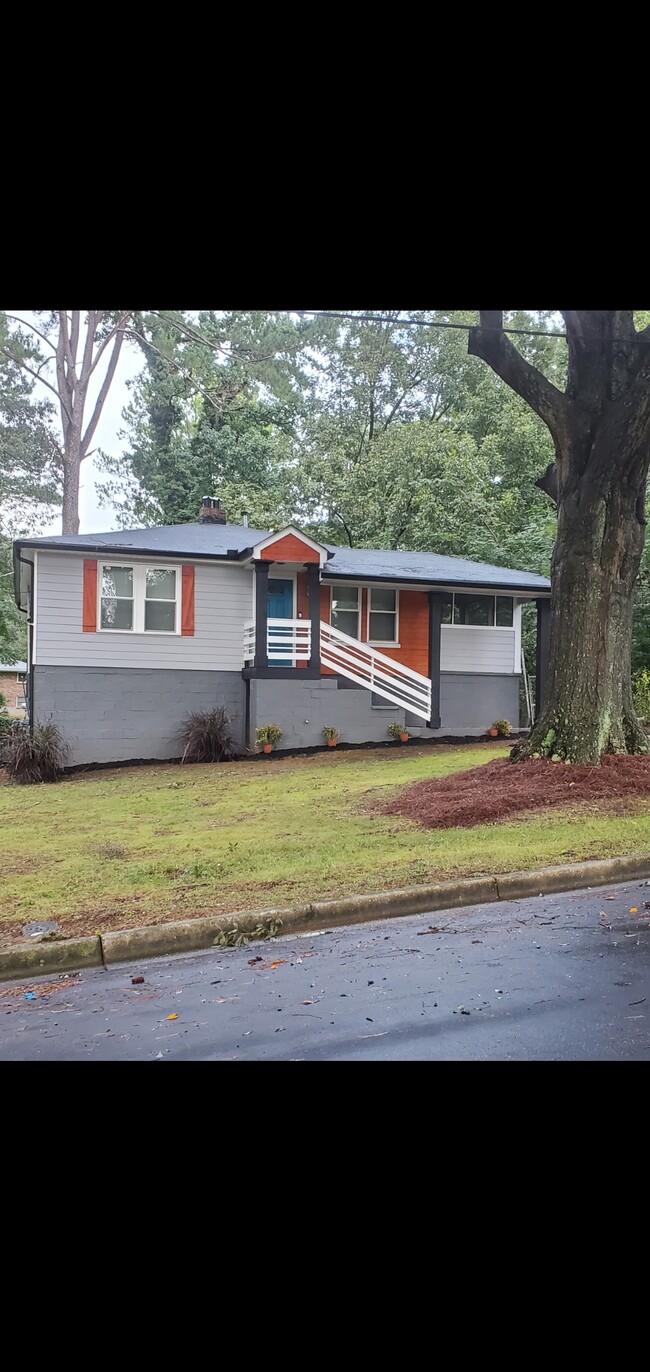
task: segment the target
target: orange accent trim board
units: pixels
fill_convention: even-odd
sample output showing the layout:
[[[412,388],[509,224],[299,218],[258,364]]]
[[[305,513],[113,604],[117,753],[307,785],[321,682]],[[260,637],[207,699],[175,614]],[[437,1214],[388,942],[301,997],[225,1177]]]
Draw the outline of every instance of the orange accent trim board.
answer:
[[[310,547],[295,535],[289,533],[261,551],[261,560],[268,561],[292,561],[316,563],[320,563],[320,555],[318,551]]]
[[[97,625],[97,587],[98,565],[96,559],[84,559],[83,566],[83,587],[82,626],[83,632],[95,632]]]
[[[182,594],[181,617],[181,635],[194,635],[195,576],[195,565],[182,565]]]

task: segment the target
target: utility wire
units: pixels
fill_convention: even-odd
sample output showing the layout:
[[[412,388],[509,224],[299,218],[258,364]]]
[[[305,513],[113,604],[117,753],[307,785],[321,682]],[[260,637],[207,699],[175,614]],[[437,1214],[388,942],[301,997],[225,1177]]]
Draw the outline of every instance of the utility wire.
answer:
[[[553,330],[542,330],[515,328],[507,325],[493,327],[489,326],[464,324],[459,322],[418,320],[409,318],[403,319],[391,316],[345,312],[294,310],[301,318],[327,318],[349,320],[356,322],[387,323],[399,327],[416,327],[432,329],[452,329],[468,331],[473,328],[480,328],[482,332],[496,332],[529,337],[560,338],[567,340],[569,336],[566,332]],[[581,334],[580,339],[594,339],[602,342],[605,336],[596,334]],[[634,335],[637,341],[649,341],[642,330]],[[611,335],[610,341],[616,341]]]

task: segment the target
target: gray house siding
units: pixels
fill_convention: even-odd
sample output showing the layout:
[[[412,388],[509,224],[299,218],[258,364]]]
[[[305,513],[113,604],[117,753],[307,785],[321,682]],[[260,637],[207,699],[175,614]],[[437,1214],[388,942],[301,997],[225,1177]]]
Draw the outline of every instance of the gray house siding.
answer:
[[[70,765],[178,757],[182,751],[176,734],[187,712],[224,705],[229,713],[237,746],[243,751],[245,726],[245,685],[239,672],[215,672],[183,669],[151,670],[140,668],[73,668],[37,665],[34,670],[34,718],[38,723],[53,717],[71,748]]]
[[[196,563],[195,568],[195,631],[193,636],[148,633],[82,632],[83,555],[41,551],[37,556],[35,662],[40,665],[185,670],[240,671],[243,665],[243,631],[245,621],[252,618],[253,575],[250,569],[234,566]],[[171,559],[141,559],[115,554],[106,554],[105,561],[162,565]]]

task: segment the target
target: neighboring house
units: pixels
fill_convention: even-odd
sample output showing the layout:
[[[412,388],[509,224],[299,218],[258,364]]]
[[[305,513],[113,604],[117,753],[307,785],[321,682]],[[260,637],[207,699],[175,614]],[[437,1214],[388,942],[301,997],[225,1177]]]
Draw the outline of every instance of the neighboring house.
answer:
[[[25,709],[25,693],[27,670],[27,662],[17,662],[13,664],[0,664],[0,696],[4,697],[8,712],[15,715],[24,715]]]
[[[347,742],[385,741],[387,724],[395,719],[420,736],[482,734],[496,717],[518,726],[522,601],[538,602],[538,691],[542,689],[548,634],[550,582],[541,576],[434,554],[324,546],[291,527],[274,534],[228,523],[217,499],[205,498],[197,523],[90,535],[18,539],[14,548],[17,603],[29,618],[29,702],[32,721],[53,717],[71,745],[73,764],[179,756],[178,729],[188,712],[223,704],[231,716],[239,747],[254,746],[256,726],[273,721],[284,730],[279,748],[320,746],[323,725],[335,725]]]

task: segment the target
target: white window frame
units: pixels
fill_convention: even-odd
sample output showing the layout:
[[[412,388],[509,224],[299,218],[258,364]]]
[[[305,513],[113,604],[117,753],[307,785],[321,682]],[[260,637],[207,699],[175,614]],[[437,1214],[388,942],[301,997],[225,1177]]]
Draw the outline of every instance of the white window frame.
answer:
[[[97,611],[96,628],[97,632],[113,634],[134,634],[159,635],[169,638],[181,635],[182,565],[160,562],[138,563],[121,560],[116,556],[110,560],[98,562],[97,595]],[[104,568],[121,567],[131,570],[133,575],[133,623],[130,629],[103,627],[101,623],[102,593]],[[174,630],[145,629],[146,580],[148,571],[166,571],[174,571],[176,575],[175,626]]]
[[[367,591],[366,624],[366,640],[370,646],[375,646],[379,648],[388,647],[400,647],[399,634],[399,612],[400,592],[398,588],[390,586],[368,586]],[[395,640],[374,640],[370,638],[370,627],[371,599],[373,590],[393,590],[395,594]],[[373,613],[392,613],[384,611],[373,611]]]
[[[330,610],[329,617],[331,626],[336,628],[337,626],[333,624],[332,615],[332,603],[335,589],[342,588],[355,589],[357,593],[357,631],[355,637],[359,642],[361,639],[361,630],[362,598],[363,590],[362,586],[356,583],[348,582],[341,582],[336,584],[338,586],[330,585]],[[353,611],[346,611],[350,613]]]
[[[482,631],[513,632],[516,628],[516,613],[518,602],[516,596],[507,592],[464,591],[445,592],[452,597],[452,617],[450,623],[442,622],[442,627],[446,629],[472,628]],[[456,594],[472,596],[494,600],[494,617],[496,621],[496,598],[503,598],[512,600],[513,616],[513,621],[509,626],[498,625],[494,623],[490,625],[468,625],[456,623],[454,618]]]

